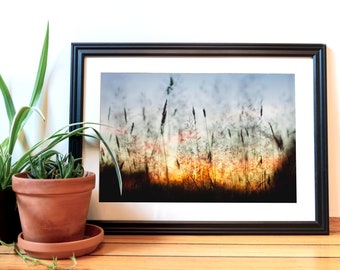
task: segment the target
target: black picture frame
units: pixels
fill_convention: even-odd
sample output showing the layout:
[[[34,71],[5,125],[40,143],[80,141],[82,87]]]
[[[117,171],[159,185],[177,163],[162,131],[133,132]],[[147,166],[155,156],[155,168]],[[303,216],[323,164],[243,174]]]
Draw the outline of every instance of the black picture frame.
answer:
[[[150,43],[71,43],[71,80],[70,103],[70,123],[84,122],[84,87],[86,59],[95,58],[103,59],[108,58],[125,58],[136,59],[148,57],[153,58],[180,58],[184,59],[197,58],[216,58],[266,59],[270,58],[279,59],[305,59],[310,61],[312,76],[312,89],[303,89],[308,92],[312,98],[313,115],[309,115],[314,126],[309,138],[314,142],[313,158],[314,168],[309,169],[313,171],[314,179],[309,179],[309,183],[314,190],[314,203],[312,207],[315,211],[315,218],[311,220],[300,220],[276,221],[268,220],[250,221],[244,220],[240,221],[236,219],[224,221],[217,220],[140,220],[90,219],[89,222],[102,226],[106,234],[200,234],[204,235],[215,234],[239,234],[246,235],[251,234],[262,235],[275,234],[282,235],[317,234],[324,235],[329,233],[328,192],[327,127],[326,52],[326,45],[322,44],[222,44]],[[76,157],[83,157],[83,142],[81,137],[70,138],[69,149]]]

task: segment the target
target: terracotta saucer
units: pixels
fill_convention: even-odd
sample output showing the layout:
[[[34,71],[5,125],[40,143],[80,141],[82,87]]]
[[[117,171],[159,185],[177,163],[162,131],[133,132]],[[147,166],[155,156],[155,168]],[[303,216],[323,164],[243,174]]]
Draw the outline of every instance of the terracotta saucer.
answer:
[[[18,247],[22,249],[30,256],[41,259],[51,259],[56,257],[59,259],[63,259],[70,258],[73,254],[77,257],[88,254],[95,250],[102,241],[104,236],[104,232],[102,228],[95,225],[87,224],[85,230],[85,235],[84,239],[77,241],[54,243],[43,243],[28,241],[23,239],[23,233],[18,234]]]

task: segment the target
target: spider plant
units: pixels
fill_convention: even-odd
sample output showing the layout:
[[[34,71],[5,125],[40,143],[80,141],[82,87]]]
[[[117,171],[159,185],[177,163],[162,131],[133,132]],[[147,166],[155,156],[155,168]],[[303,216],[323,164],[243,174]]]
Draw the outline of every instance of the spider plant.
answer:
[[[85,171],[81,163],[79,162],[80,160],[73,157],[72,153],[70,153],[63,155],[57,151],[51,150],[39,156],[35,159],[30,158],[30,162],[26,170],[27,176],[32,179],[65,179],[83,177],[85,173]]]
[[[101,141],[107,150],[111,157],[115,166],[120,192],[122,194],[122,182],[118,164],[113,153],[99,132],[93,126],[101,124],[87,122],[75,123],[67,125],[48,136],[42,139],[28,149],[13,162],[13,154],[18,141],[25,125],[33,113],[37,114],[45,121],[44,115],[37,106],[42,94],[43,87],[47,64],[49,35],[49,23],[47,27],[44,40],[34,86],[29,104],[16,110],[10,92],[0,73],[0,87],[6,109],[9,126],[9,134],[0,144],[0,190],[11,188],[13,174],[23,171],[28,165],[31,159],[37,159],[53,149],[58,144],[68,139],[73,136],[80,136],[93,138]]]

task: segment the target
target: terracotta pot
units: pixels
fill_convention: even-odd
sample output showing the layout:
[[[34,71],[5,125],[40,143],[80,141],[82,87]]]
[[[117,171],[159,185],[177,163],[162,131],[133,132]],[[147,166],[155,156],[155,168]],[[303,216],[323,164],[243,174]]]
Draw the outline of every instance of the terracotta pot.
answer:
[[[92,190],[95,185],[95,174],[91,172],[87,172],[87,176],[81,178],[59,179],[54,180],[48,179],[31,179],[27,178],[26,173],[15,174],[12,179],[12,187],[16,195],[23,235],[24,239],[29,241],[47,243],[65,242],[81,240],[84,236],[86,222],[91,195]]]
[[[21,230],[18,210],[16,202],[15,194],[12,189],[7,189],[3,190],[0,190],[0,240],[7,243],[11,243],[16,241],[17,237]]]

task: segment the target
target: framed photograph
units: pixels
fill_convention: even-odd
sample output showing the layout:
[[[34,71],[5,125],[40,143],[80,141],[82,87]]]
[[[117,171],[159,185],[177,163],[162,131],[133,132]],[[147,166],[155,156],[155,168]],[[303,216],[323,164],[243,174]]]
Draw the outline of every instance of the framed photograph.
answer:
[[[107,234],[329,234],[328,193],[327,132],[326,47],[322,44],[216,44],[72,43],[70,123],[85,122],[101,123],[97,127],[116,156],[123,180],[123,193],[119,193],[118,185],[112,178],[114,168],[104,148],[99,142],[87,140],[77,137],[70,140],[69,149],[75,156],[82,157],[86,169],[97,173],[96,187],[93,193],[88,218],[89,222],[102,226]]]

